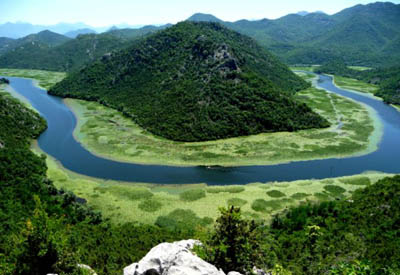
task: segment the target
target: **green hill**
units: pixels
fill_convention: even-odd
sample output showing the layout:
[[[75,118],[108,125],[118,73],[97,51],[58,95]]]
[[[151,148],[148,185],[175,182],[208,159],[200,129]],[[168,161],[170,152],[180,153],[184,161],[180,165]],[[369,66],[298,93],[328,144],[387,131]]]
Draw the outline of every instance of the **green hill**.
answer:
[[[92,62],[106,54],[127,46],[129,41],[143,36],[156,31],[164,27],[157,27],[149,26],[139,29],[126,29],[114,30],[100,34],[90,34],[80,35],[75,39],[70,39],[66,42],[54,47],[43,41],[35,43],[26,43],[19,47],[7,52],[0,56],[0,67],[8,68],[39,69],[55,71],[68,71],[80,68],[85,64]],[[20,39],[26,41],[28,37]]]
[[[128,48],[101,60],[77,72],[71,73],[67,78],[50,89],[50,94],[68,97],[75,97],[90,100],[95,100],[119,110],[131,117],[145,129],[157,135],[174,140],[187,141],[209,140],[274,131],[292,131],[302,129],[327,126],[327,122],[305,105],[296,102],[292,97],[293,92],[309,87],[307,83],[292,73],[289,69],[251,39],[213,23],[197,23],[183,22],[142,40],[138,41]]]
[[[366,5],[357,5],[330,16],[322,13],[311,13],[304,16],[292,14],[273,20],[264,19],[252,21],[242,20],[235,22],[224,22],[211,15],[201,16],[201,21],[219,21],[227,27],[253,38],[287,63],[294,64],[319,64],[340,58],[351,64],[372,65],[394,65],[400,61],[400,51],[391,51],[389,56],[386,52],[393,49],[394,40],[400,35],[400,6],[389,2],[384,3],[378,2]]]

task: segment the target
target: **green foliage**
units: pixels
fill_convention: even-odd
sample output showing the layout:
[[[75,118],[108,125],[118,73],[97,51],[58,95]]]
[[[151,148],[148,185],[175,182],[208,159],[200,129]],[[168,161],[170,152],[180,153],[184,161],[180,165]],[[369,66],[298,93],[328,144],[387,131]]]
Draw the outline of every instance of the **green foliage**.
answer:
[[[120,111],[130,117],[142,127],[155,134],[170,139],[180,141],[200,141],[278,131],[294,131],[304,129],[326,127],[330,124],[307,106],[295,100],[292,95],[297,91],[309,87],[309,84],[294,74],[274,57],[249,38],[227,29],[218,24],[183,22],[134,43],[129,47],[73,73],[50,89],[51,94],[66,97],[71,97],[97,101]],[[207,153],[206,157],[215,159],[219,155]]]
[[[228,206],[240,207],[244,206],[247,202],[246,200],[238,198],[232,198],[227,201]]]
[[[155,212],[162,208],[162,203],[159,202],[153,199],[148,199],[143,201],[138,205],[139,209],[140,209],[147,212]]]
[[[207,187],[206,191],[209,193],[225,193],[223,192],[230,193],[240,193],[246,190],[244,189],[246,188],[239,186],[220,186],[216,187]]]
[[[292,195],[291,194],[291,198],[295,199],[296,200],[302,200],[308,197],[309,196],[311,195],[304,193],[296,193]]]
[[[397,274],[390,272],[399,270],[398,262],[400,261],[400,241],[398,237],[400,230],[398,223],[400,215],[400,175],[392,178],[386,178],[363,189],[356,190],[350,199],[325,202],[317,205],[309,204],[290,209],[287,213],[275,217],[271,225],[270,233],[275,239],[275,246],[273,250],[276,254],[278,263],[287,268],[295,274],[324,274],[331,271],[340,272],[335,274],[353,274],[344,272],[350,270],[356,272],[366,271],[367,266],[372,273],[353,273],[357,274]],[[368,266],[363,265],[354,265],[355,261],[368,262]]]
[[[371,180],[367,177],[358,177],[354,178],[344,179],[339,180],[340,182],[351,185],[357,185],[361,186],[365,185],[369,185],[371,184]]]
[[[339,186],[333,185],[326,185],[325,184],[324,189],[330,193],[335,196],[337,196],[341,195],[346,192],[346,189],[343,188]]]
[[[273,198],[279,198],[287,196],[282,192],[278,190],[270,190],[272,191],[267,191],[267,195]]]
[[[198,200],[202,198],[206,197],[205,191],[202,189],[192,189],[183,192],[179,195],[181,200],[189,202]]]
[[[0,84],[9,84],[10,82],[8,79],[4,78],[0,78]]]
[[[201,218],[196,215],[192,210],[176,209],[170,213],[166,216],[162,216],[158,217],[155,223],[159,227],[167,229],[177,231],[175,230],[194,232],[198,228],[205,227],[212,224],[213,220],[209,217]]]
[[[253,221],[247,221],[241,217],[240,208],[236,208],[232,205],[229,209],[221,208],[221,215],[217,220],[215,226],[215,230],[205,243],[203,248],[198,249],[203,251],[201,254],[206,260],[227,272],[235,270],[243,273],[252,272],[253,266],[264,266],[263,256],[266,251],[262,244],[266,240],[265,236],[261,230],[261,226]]]

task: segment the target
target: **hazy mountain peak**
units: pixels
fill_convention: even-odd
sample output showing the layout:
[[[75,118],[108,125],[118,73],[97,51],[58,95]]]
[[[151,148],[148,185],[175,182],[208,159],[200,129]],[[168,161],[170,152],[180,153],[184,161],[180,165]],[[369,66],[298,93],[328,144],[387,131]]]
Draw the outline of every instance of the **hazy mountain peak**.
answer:
[[[206,22],[221,22],[223,21],[211,14],[197,13],[195,13],[195,14],[188,18],[187,21],[192,21],[201,22],[199,21]]]

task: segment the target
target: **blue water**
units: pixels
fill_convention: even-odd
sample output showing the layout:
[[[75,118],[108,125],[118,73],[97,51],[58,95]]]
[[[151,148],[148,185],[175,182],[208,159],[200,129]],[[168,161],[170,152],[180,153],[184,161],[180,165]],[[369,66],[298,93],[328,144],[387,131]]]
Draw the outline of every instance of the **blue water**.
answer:
[[[380,171],[390,173],[400,173],[400,113],[394,108],[376,99],[343,90],[333,85],[331,77],[320,75],[318,81],[319,86],[335,93],[348,97],[372,107],[377,113],[383,125],[383,137],[376,152],[363,156],[340,159],[331,159],[293,162],[287,164],[264,166],[252,166],[223,168],[215,167],[177,167],[158,165],[144,165],[124,163],[110,160],[95,156],[82,147],[73,137],[73,131],[76,125],[76,118],[69,108],[64,104],[61,98],[48,95],[45,91],[34,86],[32,80],[20,78],[9,77],[11,87],[19,94],[25,97],[32,105],[48,121],[48,129],[39,137],[38,142],[41,149],[61,162],[64,167],[74,172],[98,178],[136,182],[169,184],[204,183],[212,185],[222,185],[243,184],[255,182],[286,181],[315,178],[316,179],[358,174],[368,170]]]

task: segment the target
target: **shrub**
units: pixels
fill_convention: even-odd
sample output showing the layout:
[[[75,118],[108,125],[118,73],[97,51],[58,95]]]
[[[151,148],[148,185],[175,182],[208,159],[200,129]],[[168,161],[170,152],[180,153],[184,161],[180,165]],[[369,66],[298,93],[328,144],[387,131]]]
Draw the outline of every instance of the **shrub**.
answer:
[[[162,208],[162,204],[159,202],[153,199],[149,199],[151,200],[145,200],[141,202],[138,206],[138,208],[146,212],[155,212],[160,209]]]
[[[181,200],[189,202],[198,200],[202,198],[206,197],[205,191],[202,189],[193,189],[185,191],[179,195]]]
[[[267,194],[269,196],[273,198],[278,198],[285,197],[286,195],[280,191],[276,190],[270,190],[272,191],[268,191]]]
[[[264,241],[265,235],[261,230],[263,227],[253,221],[249,221],[242,218],[240,209],[233,206],[228,209],[224,208],[220,209],[221,215],[217,220],[215,226],[215,231],[205,243],[204,247],[197,248],[199,253],[207,261],[227,272],[234,270],[247,274],[252,271],[253,266],[260,266],[263,262],[264,254],[267,250],[262,248],[261,245],[268,242]]]
[[[304,193],[296,193],[294,194],[290,197],[296,200],[302,200],[307,197],[311,195]]]
[[[206,189],[208,193],[224,193],[222,192],[231,193],[239,193],[245,191],[245,188],[240,186],[223,186],[220,186],[216,187],[209,187]]]
[[[155,223],[157,226],[171,230],[193,230],[200,226],[200,227],[204,227],[212,223],[213,219],[208,217],[200,218],[191,210],[180,209],[176,209],[170,213],[166,216],[159,216]]]
[[[341,195],[346,192],[346,189],[342,188],[342,187],[334,185],[328,185],[324,186],[324,189],[328,192],[335,196],[337,196]]]
[[[340,179],[339,181],[345,184],[354,185],[358,185],[362,186],[365,185],[369,185],[371,184],[371,180],[367,177],[355,177],[357,178]]]
[[[282,206],[282,201],[280,200],[271,200],[267,201],[263,199],[257,199],[252,203],[251,208],[256,211],[261,212],[265,212],[269,210],[271,210],[273,211],[281,208]]]
[[[230,206],[241,207],[247,203],[247,201],[239,198],[232,198],[228,200],[228,205]]]

